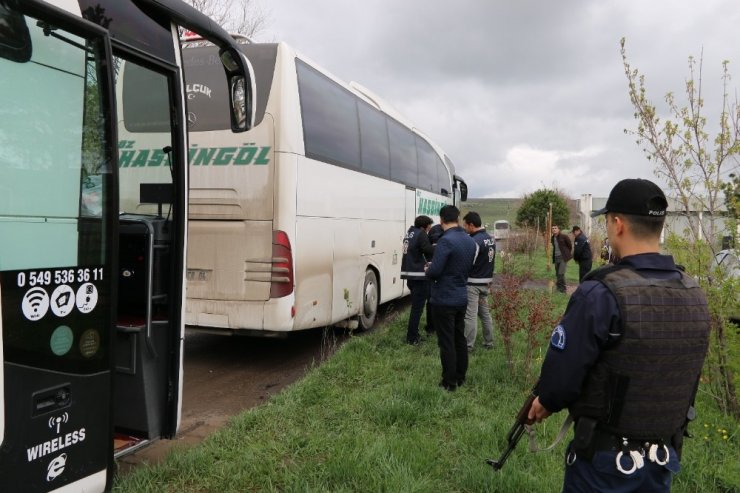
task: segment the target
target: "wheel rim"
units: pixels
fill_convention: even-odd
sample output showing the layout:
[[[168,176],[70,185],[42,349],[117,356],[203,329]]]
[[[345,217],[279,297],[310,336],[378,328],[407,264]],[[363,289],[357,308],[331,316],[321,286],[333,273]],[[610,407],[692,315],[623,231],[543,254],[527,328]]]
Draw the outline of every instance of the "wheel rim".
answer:
[[[378,300],[378,292],[377,279],[375,273],[370,270],[366,271],[364,284],[362,308],[360,316],[360,324],[362,329],[370,329],[374,323],[377,312]]]
[[[371,280],[366,286],[365,290],[364,301],[364,313],[366,317],[371,317],[374,313],[376,309],[377,303],[377,289],[375,283]]]

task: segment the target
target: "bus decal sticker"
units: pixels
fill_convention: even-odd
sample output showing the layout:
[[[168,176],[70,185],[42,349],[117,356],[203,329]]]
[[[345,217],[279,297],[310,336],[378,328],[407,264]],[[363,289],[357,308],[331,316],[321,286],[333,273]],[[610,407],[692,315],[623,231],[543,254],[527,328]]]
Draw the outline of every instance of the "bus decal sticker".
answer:
[[[271,146],[259,146],[252,143],[237,147],[206,147],[200,148],[195,145],[191,146],[188,153],[189,162],[191,166],[225,166],[229,165],[240,166],[248,165],[263,166],[270,164],[270,154],[272,150]],[[167,154],[161,149],[132,149],[136,141],[122,140],[119,144],[119,168],[148,167],[160,167],[167,166]]]
[[[59,317],[65,317],[70,313],[75,305],[75,294],[73,289],[69,285],[61,284],[52,292],[50,304],[52,312]]]
[[[131,161],[135,153],[135,151],[126,150],[124,151],[120,151],[119,154],[119,167],[128,167],[131,163]]]
[[[88,282],[79,287],[76,294],[76,302],[78,310],[82,313],[87,314],[94,310],[98,301],[98,291],[94,284]]]
[[[421,214],[428,215],[433,217],[439,214],[440,208],[447,204],[446,202],[432,199],[424,198],[420,198],[418,202],[417,214]]]
[[[188,95],[188,100],[193,99],[197,93],[203,94],[209,98],[211,98],[212,89],[204,84],[186,84],[186,91]]]
[[[63,473],[66,466],[67,453],[62,453],[57,457],[50,462],[47,468],[47,482],[53,481],[57,477]]]
[[[260,149],[260,153],[256,160],[254,164],[259,165],[265,165],[269,164],[269,160],[267,156],[268,153],[270,149],[270,147],[261,147]]]
[[[27,461],[31,462],[38,459],[84,441],[86,438],[86,431],[84,427],[77,430],[73,431],[38,444],[31,447],[26,450],[27,456]]]
[[[233,147],[227,147],[225,148],[220,148],[216,156],[213,161],[213,165],[228,165],[232,161],[233,157],[237,150],[237,148]]]
[[[89,329],[84,331],[80,337],[79,346],[80,353],[84,358],[89,358],[95,355],[98,351],[100,347],[101,339],[99,332],[94,329]]]
[[[23,298],[22,305],[22,310],[25,317],[31,321],[37,321],[44,317],[49,308],[49,297],[47,291],[40,287],[34,287],[27,291]]]
[[[52,333],[50,340],[50,348],[53,353],[58,356],[63,356],[69,352],[72,347],[74,340],[74,334],[71,328],[65,325],[59,325]]]

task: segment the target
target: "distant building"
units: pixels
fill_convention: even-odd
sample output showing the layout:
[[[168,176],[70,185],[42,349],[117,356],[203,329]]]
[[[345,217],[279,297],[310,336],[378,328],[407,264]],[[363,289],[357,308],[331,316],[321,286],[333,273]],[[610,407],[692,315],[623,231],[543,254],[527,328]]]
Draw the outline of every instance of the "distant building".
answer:
[[[667,232],[673,232],[680,235],[684,235],[686,231],[695,228],[698,238],[704,239],[705,235],[713,227],[716,232],[715,237],[718,243],[725,236],[731,235],[726,226],[726,218],[724,214],[727,208],[723,203],[720,208],[720,215],[714,216],[707,211],[697,202],[691,205],[690,210],[687,214],[682,204],[675,199],[669,197],[666,221],[661,241],[662,244]],[[590,194],[582,194],[576,208],[581,228],[587,236],[591,236],[595,229],[601,237],[605,235],[605,230],[603,220],[598,218],[591,218],[591,212],[601,209],[606,205],[607,198],[601,197],[594,197]]]

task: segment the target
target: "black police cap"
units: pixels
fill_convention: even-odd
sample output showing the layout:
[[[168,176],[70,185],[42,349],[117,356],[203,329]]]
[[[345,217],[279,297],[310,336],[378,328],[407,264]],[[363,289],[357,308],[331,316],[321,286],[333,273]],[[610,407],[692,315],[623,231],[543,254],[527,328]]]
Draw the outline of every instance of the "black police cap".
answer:
[[[661,217],[665,216],[667,208],[667,200],[662,190],[654,183],[645,179],[624,179],[616,184],[610,193],[605,207],[592,213],[591,216],[594,217],[611,212],[635,215]]]

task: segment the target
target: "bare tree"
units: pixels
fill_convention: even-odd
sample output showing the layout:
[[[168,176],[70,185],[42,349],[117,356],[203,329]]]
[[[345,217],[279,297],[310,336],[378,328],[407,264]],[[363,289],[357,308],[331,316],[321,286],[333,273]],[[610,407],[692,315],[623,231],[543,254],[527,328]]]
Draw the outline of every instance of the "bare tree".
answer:
[[[712,261],[720,243],[716,222],[724,216],[734,236],[737,220],[722,210],[728,190],[734,191],[734,186],[724,180],[737,174],[740,151],[740,105],[737,100],[731,101],[728,91],[730,77],[727,60],[722,63],[722,95],[717,134],[712,138],[707,129],[707,119],[704,113],[705,102],[702,92],[702,68],[703,54],[697,61],[693,56],[688,59],[689,76],[685,82],[686,106],[679,106],[673,93],[665,95],[669,116],[661,117],[655,106],[648,100],[644,76],[630,66],[627,60],[624,37],[620,43],[629,96],[634,109],[637,129],[624,131],[637,137],[636,141],[653,165],[655,174],[667,182],[672,195],[678,200],[689,225],[684,235],[669,234],[667,243],[670,251],[689,273],[698,279],[707,294],[712,320],[712,342],[707,362],[709,387],[721,410],[740,419],[740,411],[729,361],[728,314],[737,307],[739,284],[738,279],[725,276]],[[700,211],[695,216],[691,211]]]
[[[268,16],[262,8],[258,4],[257,0],[187,0],[192,6],[211,18],[229,32],[243,35],[252,38],[265,28],[268,20]]]

